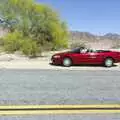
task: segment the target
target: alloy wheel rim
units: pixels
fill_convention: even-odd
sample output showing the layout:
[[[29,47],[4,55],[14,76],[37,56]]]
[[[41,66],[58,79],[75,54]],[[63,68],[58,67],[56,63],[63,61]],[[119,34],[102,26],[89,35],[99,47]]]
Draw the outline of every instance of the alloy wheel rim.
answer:
[[[106,59],[106,66],[112,66],[112,62],[113,64],[112,60],[108,59],[107,61]]]
[[[64,61],[64,65],[67,66],[69,66],[71,62],[70,61],[69,59],[65,59]]]

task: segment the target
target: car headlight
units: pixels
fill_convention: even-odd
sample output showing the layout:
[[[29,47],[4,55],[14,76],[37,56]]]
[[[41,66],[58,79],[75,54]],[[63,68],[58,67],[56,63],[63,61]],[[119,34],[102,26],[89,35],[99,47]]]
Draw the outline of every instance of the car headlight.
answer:
[[[54,56],[52,57],[54,58],[60,58],[60,55],[56,55]]]

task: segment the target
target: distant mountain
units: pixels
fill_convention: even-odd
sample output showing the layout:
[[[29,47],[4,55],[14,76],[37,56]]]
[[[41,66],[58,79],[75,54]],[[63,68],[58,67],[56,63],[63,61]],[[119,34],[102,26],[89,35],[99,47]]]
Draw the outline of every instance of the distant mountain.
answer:
[[[118,44],[120,44],[120,35],[115,33],[108,33],[102,36],[95,35],[88,32],[71,31],[70,32],[70,44],[75,44],[84,43],[91,46],[95,46],[92,44],[95,44],[99,47],[101,47],[106,48],[104,47],[109,48],[110,48]]]
[[[120,35],[115,33],[108,33],[103,36],[103,37],[109,39],[116,40],[120,40]]]
[[[75,31],[71,31],[70,34],[70,39],[74,42],[73,40],[77,41],[80,40],[88,40],[88,38],[91,42],[92,41],[96,39],[96,36],[88,32],[81,32]]]
[[[83,39],[95,40],[96,38],[96,40],[99,39],[105,39],[116,40],[120,40],[120,34],[112,33],[108,33],[102,36],[95,35],[88,32],[83,32],[75,31],[71,31],[70,34],[71,37],[70,37],[72,40],[75,39],[73,40],[80,39],[78,40]]]

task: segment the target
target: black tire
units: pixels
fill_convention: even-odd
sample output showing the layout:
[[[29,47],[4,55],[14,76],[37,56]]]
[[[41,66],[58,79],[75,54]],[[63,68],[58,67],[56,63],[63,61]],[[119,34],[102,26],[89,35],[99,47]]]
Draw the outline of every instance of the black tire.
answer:
[[[72,60],[69,58],[67,57],[63,59],[63,66],[68,67],[70,67],[72,64]]]
[[[112,67],[114,63],[114,60],[111,58],[106,58],[104,62],[104,66],[107,67]]]

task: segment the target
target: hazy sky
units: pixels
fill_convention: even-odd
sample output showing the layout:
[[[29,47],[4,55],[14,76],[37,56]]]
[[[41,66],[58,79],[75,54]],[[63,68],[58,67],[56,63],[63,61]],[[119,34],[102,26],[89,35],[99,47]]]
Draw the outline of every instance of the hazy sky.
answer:
[[[120,0],[36,0],[40,3],[51,5],[52,7],[60,13],[61,18],[67,22],[70,30],[74,30],[85,31],[94,33],[98,34],[112,32],[116,33],[120,33]]]

